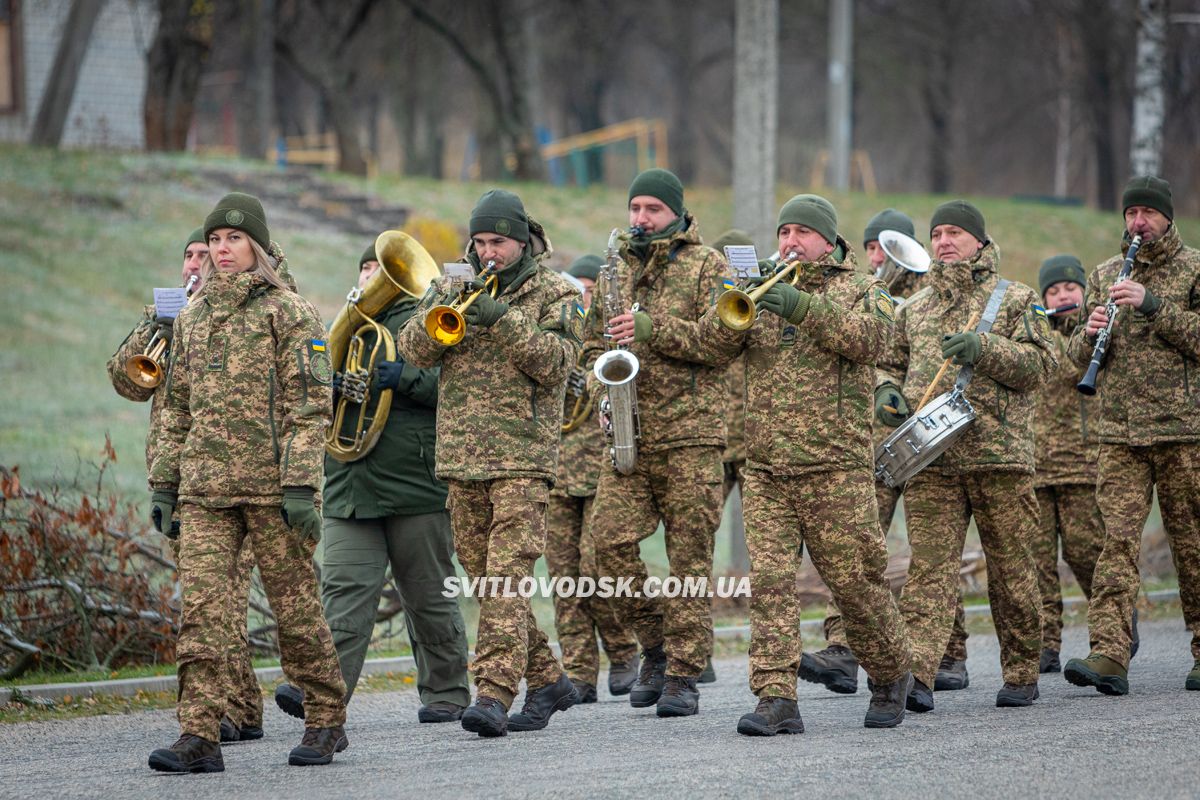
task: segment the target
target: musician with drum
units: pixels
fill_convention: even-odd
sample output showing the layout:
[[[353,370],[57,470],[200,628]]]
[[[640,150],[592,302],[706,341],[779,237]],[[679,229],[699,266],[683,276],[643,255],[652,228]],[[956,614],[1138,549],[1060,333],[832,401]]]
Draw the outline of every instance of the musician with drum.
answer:
[[[368,246],[357,261],[357,290],[336,319],[325,342],[334,373],[334,424],[326,434],[321,596],[349,699],[353,695],[374,631],[377,610],[389,567],[403,606],[405,626],[416,663],[421,706],[416,714],[420,723],[456,722],[470,702],[465,627],[457,599],[444,594],[444,579],[456,576],[446,485],[434,476],[438,369],[420,369],[387,352],[397,332],[414,313],[417,302],[441,271],[420,245],[401,231],[387,231]],[[277,705],[288,714],[304,719],[303,694],[299,687],[285,682],[274,691]],[[377,306],[368,321],[359,309]]]
[[[1200,408],[1193,384],[1200,373],[1200,250],[1185,246],[1173,221],[1173,202],[1170,183],[1154,175],[1131,178],[1123,191],[1124,258],[1117,254],[1090,273],[1084,309],[1091,309],[1085,325],[1074,330],[1068,353],[1080,368],[1091,364],[1080,389],[1099,393],[1099,419],[1093,423],[1100,442],[1097,497],[1105,529],[1104,548],[1096,564],[1088,619],[1092,651],[1086,659],[1070,659],[1063,674],[1074,685],[1093,686],[1106,695],[1125,695],[1129,689],[1127,672],[1132,641],[1131,614],[1140,584],[1138,565],[1142,531],[1150,508],[1152,489],[1156,490],[1178,577],[1184,620],[1191,633],[1191,653],[1194,663],[1184,682],[1187,690],[1200,690]]]
[[[912,642],[914,685],[908,699],[909,711],[932,711],[934,678],[950,636],[957,597],[960,560],[969,520],[974,514],[987,560],[989,595],[1001,648],[1004,686],[997,695],[998,706],[1028,706],[1036,697],[1041,636],[1038,589],[1029,545],[1038,530],[1038,509],[1033,484],[1032,410],[1036,391],[1056,367],[1046,315],[1033,288],[999,278],[999,247],[986,234],[983,214],[971,204],[957,199],[937,207],[930,221],[934,256],[925,287],[900,307],[890,353],[880,361],[875,413],[884,421],[901,427],[876,450],[877,473],[886,483],[903,484],[912,557],[900,605]],[[946,391],[925,409],[922,399]],[[952,362],[961,368],[956,372],[942,368]],[[925,468],[913,474],[911,463]]]
[[[460,718],[463,729],[488,737],[544,728],[553,713],[573,706],[580,699],[532,614],[529,596],[517,591],[520,580],[532,577],[535,563],[545,550],[548,491],[555,480],[567,377],[577,361],[581,327],[576,313],[580,292],[542,262],[553,251],[542,227],[527,215],[519,196],[499,188],[485,193],[471,212],[466,260],[476,274],[452,306],[435,292],[428,293],[396,338],[397,355],[413,368],[430,369],[440,364],[435,474],[448,483],[448,505],[457,556],[468,576],[499,579],[480,589],[477,645],[473,666],[477,700]],[[522,712],[507,715],[523,677],[528,687]]]
[[[750,687],[759,700],[754,710],[740,718],[736,729],[743,735],[768,736],[805,731],[797,705],[796,680],[801,655],[800,606],[795,584],[803,545],[843,613],[849,640],[875,684],[864,724],[872,728],[895,727],[904,719],[906,695],[911,684],[909,643],[895,601],[884,577],[888,553],[878,525],[871,452],[871,420],[876,361],[886,350],[892,331],[893,303],[880,280],[858,273],[852,248],[837,232],[837,211],[824,197],[798,194],[781,207],[777,220],[780,267],[748,296],[732,290],[701,321],[701,341],[727,361],[744,351],[746,362],[747,455],[744,512],[752,571]]]

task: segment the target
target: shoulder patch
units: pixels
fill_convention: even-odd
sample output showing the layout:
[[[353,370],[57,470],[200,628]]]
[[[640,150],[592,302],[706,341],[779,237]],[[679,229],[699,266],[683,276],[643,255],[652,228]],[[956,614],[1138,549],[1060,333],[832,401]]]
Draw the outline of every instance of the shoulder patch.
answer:
[[[327,351],[326,343],[322,340],[311,339],[308,345],[308,353],[309,373],[313,380],[322,385],[331,385],[334,373],[332,363]]]
[[[883,287],[875,289],[874,308],[876,315],[889,321],[894,321],[895,311],[895,300]]]
[[[1048,342],[1051,338],[1050,326],[1048,316],[1045,309],[1040,305],[1036,304],[1032,304],[1025,317],[1027,332],[1031,339],[1037,338]]]

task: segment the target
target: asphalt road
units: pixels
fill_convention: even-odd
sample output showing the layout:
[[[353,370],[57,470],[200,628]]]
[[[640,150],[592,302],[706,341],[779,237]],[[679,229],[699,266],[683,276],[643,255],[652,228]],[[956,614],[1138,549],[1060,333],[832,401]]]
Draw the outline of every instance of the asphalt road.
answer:
[[[418,725],[416,692],[357,695],[352,703],[348,730],[351,746],[328,767],[288,768],[285,756],[302,734],[301,723],[269,707],[264,740],[224,748],[224,774],[174,777],[152,772],[145,763],[150,750],[173,743],[178,733],[173,714],[165,711],[0,727],[0,798],[107,797],[160,799],[164,796],[327,798],[606,796],[738,797],[812,792],[811,797],[958,797],[1151,798],[1196,797],[1200,792],[1200,692],[1183,691],[1184,676],[1191,667],[1187,633],[1178,617],[1142,625],[1142,650],[1134,662],[1129,697],[1111,698],[1068,685],[1060,675],[1043,676],[1040,701],[1029,709],[996,709],[993,700],[1000,683],[996,637],[976,634],[969,640],[971,687],[964,691],[938,694],[935,713],[909,716],[899,729],[872,732],[861,727],[867,701],[864,674],[857,696],[834,695],[811,683],[798,685],[805,735],[747,739],[734,732],[738,716],[753,709],[744,656],[718,661],[718,683],[702,687],[700,716],[666,721],[601,692],[601,702],[556,715],[547,730],[484,741],[454,725]],[[1086,631],[1068,629],[1065,656],[1086,654]]]

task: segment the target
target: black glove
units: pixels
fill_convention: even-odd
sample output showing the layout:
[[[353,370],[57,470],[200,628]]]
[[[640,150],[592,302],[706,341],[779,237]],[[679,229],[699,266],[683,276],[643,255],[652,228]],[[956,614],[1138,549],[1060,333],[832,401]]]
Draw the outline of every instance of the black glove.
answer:
[[[151,331],[152,336],[156,334],[169,345],[172,339],[174,318],[169,317],[157,316],[152,324]]]
[[[170,536],[172,528],[171,524],[178,498],[177,489],[157,489],[152,491],[152,509],[151,516],[155,529]]]
[[[875,415],[880,422],[890,427],[898,427],[906,421],[910,414],[906,401],[896,385],[891,383],[884,383],[875,390]]]
[[[376,389],[381,391],[384,390],[393,390],[398,389],[405,362],[402,360],[396,361],[383,361],[378,364],[377,370]]]

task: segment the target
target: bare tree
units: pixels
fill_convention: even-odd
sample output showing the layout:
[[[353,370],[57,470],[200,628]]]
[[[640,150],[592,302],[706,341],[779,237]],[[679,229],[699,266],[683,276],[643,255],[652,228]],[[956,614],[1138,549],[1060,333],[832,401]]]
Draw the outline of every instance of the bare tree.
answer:
[[[1164,66],[1167,42],[1167,23],[1164,0],[1138,0],[1137,55],[1133,112],[1133,125],[1130,161],[1133,174],[1159,174],[1161,167],[1165,108],[1164,85]]]
[[[194,113],[195,100],[211,43],[212,5],[205,3],[196,3],[191,0],[159,0],[159,25],[148,54],[146,88],[143,110],[143,123],[147,149],[154,151],[177,151],[185,148]]]
[[[67,117],[75,93],[75,89],[96,21],[105,5],[105,0],[73,0],[46,84],[30,136],[30,143],[38,146],[57,147],[61,142]]]

